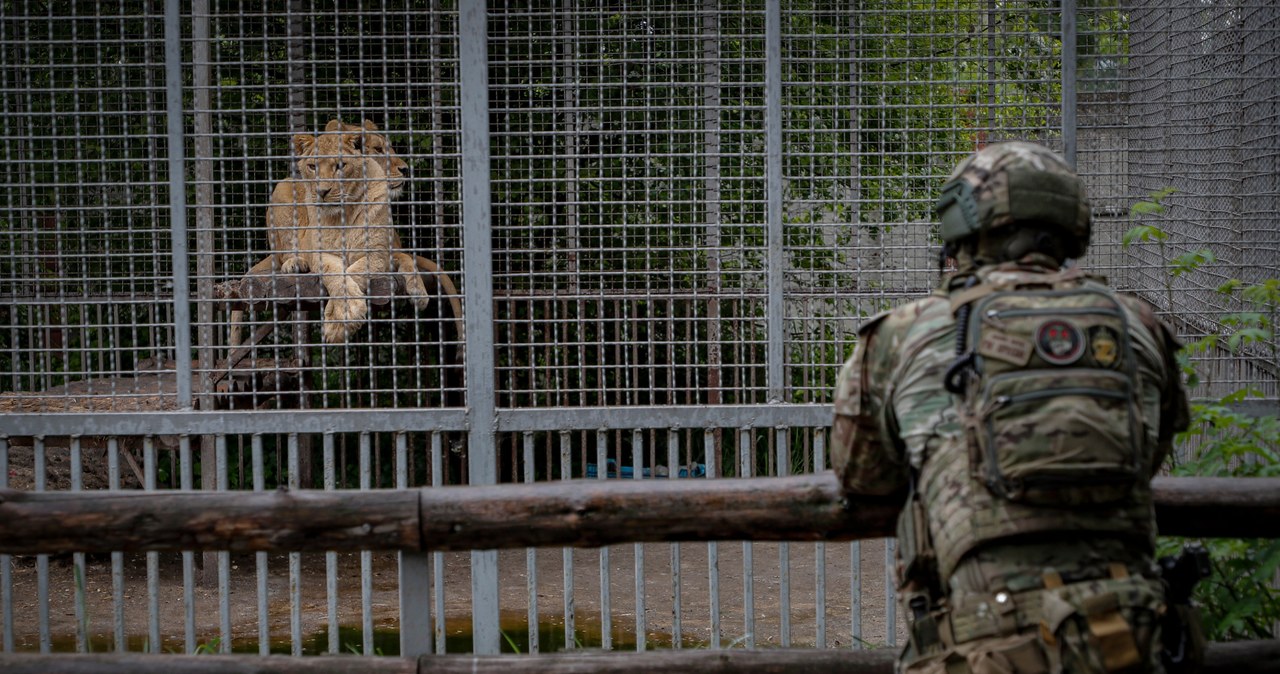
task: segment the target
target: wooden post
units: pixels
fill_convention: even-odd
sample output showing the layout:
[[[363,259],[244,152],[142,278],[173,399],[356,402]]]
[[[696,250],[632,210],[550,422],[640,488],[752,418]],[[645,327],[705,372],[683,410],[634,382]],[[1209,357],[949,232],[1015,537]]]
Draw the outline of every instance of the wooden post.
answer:
[[[897,499],[845,499],[830,471],[813,475],[705,480],[569,480],[543,483],[440,487],[416,490],[229,492],[40,492],[0,491],[0,554],[168,550],[297,551],[350,550],[462,550],[556,546],[596,547],[627,542],[738,540],[775,541],[850,540],[891,536],[900,504]],[[1280,538],[1280,478],[1159,478],[1154,485],[1159,525],[1162,534],[1207,537]]]

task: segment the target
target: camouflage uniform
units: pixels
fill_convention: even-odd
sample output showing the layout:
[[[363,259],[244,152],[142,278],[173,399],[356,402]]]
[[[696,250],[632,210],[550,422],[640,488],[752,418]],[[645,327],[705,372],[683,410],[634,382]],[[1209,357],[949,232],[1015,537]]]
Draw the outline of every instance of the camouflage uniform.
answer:
[[[1170,450],[1174,432],[1185,426],[1188,407],[1174,358],[1178,343],[1145,303],[1132,297],[1119,298],[1129,330],[1141,430],[1137,431],[1140,475],[1117,499],[1105,504],[1016,502],[997,496],[981,480],[959,397],[943,389],[943,377],[956,360],[955,298],[968,290],[961,283],[972,275],[981,286],[1017,283],[1056,283],[1060,287],[1086,287],[1109,293],[1102,284],[1075,269],[1061,270],[1053,257],[1033,252],[1015,261],[981,265],[963,255],[961,271],[930,296],[869,319],[862,325],[855,353],[841,371],[836,390],[831,461],[846,492],[870,495],[919,494],[908,502],[899,524],[899,583],[912,635],[899,660],[900,672],[1160,672],[1158,615],[1163,609],[1163,593],[1154,559],[1155,524],[1149,480]],[[1035,442],[1060,442],[1075,415],[1066,410],[1059,429],[1052,423],[1016,430]],[[911,519],[914,502],[920,521]]]

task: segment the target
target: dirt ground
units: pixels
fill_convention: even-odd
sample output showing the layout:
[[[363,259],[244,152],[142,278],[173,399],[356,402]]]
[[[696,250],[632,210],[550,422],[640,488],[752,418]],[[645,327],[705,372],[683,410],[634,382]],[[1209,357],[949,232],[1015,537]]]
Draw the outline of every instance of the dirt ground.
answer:
[[[744,584],[744,543],[717,543],[721,645],[746,645],[750,633],[757,647],[782,646],[783,587],[779,543],[754,543],[750,548],[752,584]],[[707,543],[680,543],[680,624],[683,645],[697,646],[711,643],[711,590]],[[650,646],[670,646],[673,632],[672,544],[644,544],[642,552],[646,641]],[[792,543],[789,547],[790,644],[813,647],[817,642],[817,562],[814,543]],[[847,648],[852,642],[850,543],[824,546],[826,645]],[[609,611],[614,648],[629,648],[636,640],[636,544],[609,547]],[[572,574],[575,639],[583,647],[599,647],[602,611],[600,550],[585,549],[572,552]],[[253,555],[232,555],[227,607],[234,649],[257,651],[259,629],[256,559]],[[536,551],[536,598],[543,650],[564,647],[564,552],[557,548]],[[860,637],[868,646],[885,645],[884,544],[878,540],[860,544]],[[530,593],[524,549],[499,552],[499,599],[503,631],[524,651]],[[15,556],[11,558],[13,629],[18,650],[38,650],[42,623],[36,558]],[[86,628],[95,650],[109,650],[114,642],[114,588],[109,555],[90,555],[85,572]],[[76,633],[75,590],[77,583],[70,554],[49,558],[48,632],[56,650],[74,650]],[[445,553],[444,558],[445,622],[450,651],[470,649],[470,554]],[[157,594],[163,649],[181,653],[184,647],[185,616],[181,554],[159,554]],[[142,554],[123,555],[123,624],[131,649],[144,650],[149,627],[146,556]],[[324,650],[315,640],[328,629],[324,553],[304,553],[302,557],[302,633],[309,650]],[[391,632],[399,628],[398,567],[395,553],[371,555],[372,613],[375,630]],[[268,622],[273,648],[287,650],[290,631],[289,556],[272,554],[268,562]],[[359,553],[339,555],[338,588],[339,624],[358,629],[362,622]],[[194,590],[196,643],[209,644],[219,637],[222,620],[215,564],[209,585],[198,581]],[[47,446],[47,489],[69,489],[69,453],[67,447]],[[9,451],[9,487],[32,489],[31,452]],[[105,488],[104,452],[86,448],[83,454],[84,489]],[[344,629],[342,651],[358,648],[360,636]],[[136,483],[125,460],[120,471],[126,488]],[[398,647],[393,635],[377,643],[385,654]],[[749,588],[755,624],[749,626],[744,616]],[[899,616],[898,643],[905,637]]]

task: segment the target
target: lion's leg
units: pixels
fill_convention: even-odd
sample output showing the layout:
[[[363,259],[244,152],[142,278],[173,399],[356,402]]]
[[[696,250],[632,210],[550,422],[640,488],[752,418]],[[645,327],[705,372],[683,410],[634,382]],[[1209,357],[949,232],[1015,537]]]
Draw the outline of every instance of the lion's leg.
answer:
[[[245,310],[234,310],[230,313],[229,340],[229,344],[232,348],[239,346],[243,343],[242,332],[242,326],[244,322]],[[270,272],[273,267],[273,261],[274,255],[268,255],[267,257],[254,264],[246,274],[248,276]]]
[[[332,254],[322,253],[317,256],[322,280],[330,299],[325,303],[324,314],[323,339],[329,343],[338,343],[345,342],[349,336],[359,329],[368,312],[367,302],[362,297],[368,286],[362,287],[357,278],[347,273],[341,257]]]
[[[402,276],[406,291],[410,298],[416,310],[420,311],[426,308],[430,302],[430,298],[417,268],[416,257],[402,252],[396,252],[392,254],[393,269]]]

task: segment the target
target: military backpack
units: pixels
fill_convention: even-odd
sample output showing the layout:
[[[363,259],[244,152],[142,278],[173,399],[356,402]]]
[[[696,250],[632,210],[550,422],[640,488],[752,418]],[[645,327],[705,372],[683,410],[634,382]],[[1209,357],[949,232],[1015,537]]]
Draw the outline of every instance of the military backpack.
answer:
[[[1143,473],[1143,427],[1136,359],[1125,311],[1115,293],[1073,268],[1052,275],[994,274],[952,294],[951,303],[957,318],[957,359],[946,375],[947,388],[961,395],[960,415],[964,422],[973,475],[997,497],[1033,505],[1099,505],[1125,500]]]

